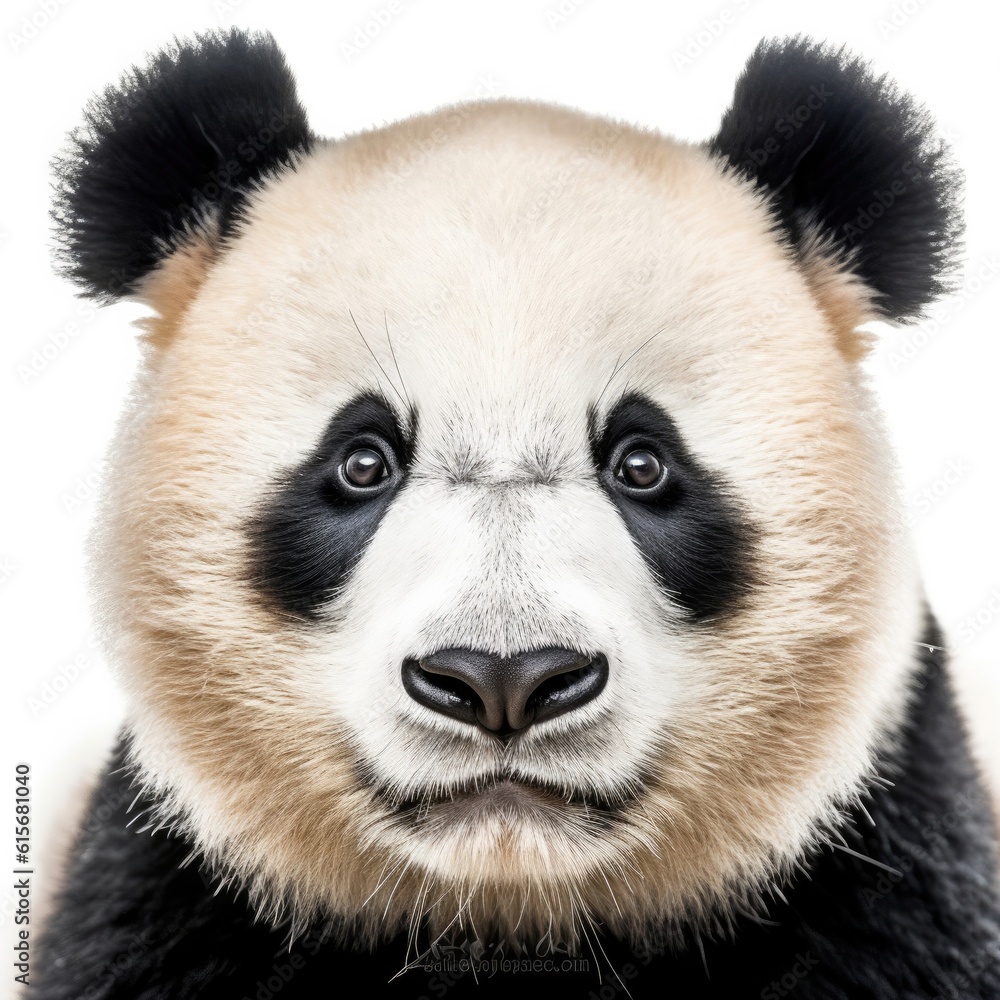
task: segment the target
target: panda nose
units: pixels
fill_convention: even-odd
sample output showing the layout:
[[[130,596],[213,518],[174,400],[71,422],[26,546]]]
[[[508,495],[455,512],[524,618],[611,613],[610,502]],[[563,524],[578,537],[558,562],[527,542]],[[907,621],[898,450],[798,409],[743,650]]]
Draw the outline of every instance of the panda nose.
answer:
[[[447,648],[419,659],[405,659],[402,670],[403,687],[419,704],[454,718],[478,725],[499,735],[506,735],[579,707],[592,700],[603,690],[608,678],[607,658],[601,654],[591,656],[569,648],[550,647],[505,657],[466,648]]]

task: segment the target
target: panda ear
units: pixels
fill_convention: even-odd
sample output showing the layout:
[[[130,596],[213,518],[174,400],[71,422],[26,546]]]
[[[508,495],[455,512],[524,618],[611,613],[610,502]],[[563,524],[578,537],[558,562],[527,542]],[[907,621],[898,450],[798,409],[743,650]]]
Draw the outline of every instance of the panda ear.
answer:
[[[844,52],[797,37],[760,42],[737,82],[733,101],[708,149],[768,190],[781,225],[803,257],[819,248],[843,270],[859,277],[873,293],[874,303],[883,318],[898,320],[914,319],[942,291],[957,254],[962,228],[958,202],[961,180],[926,111],[885,77],[875,77],[866,64]]]
[[[238,219],[248,194],[265,174],[294,166],[298,152],[308,152],[312,138],[283,55],[270,35],[235,30],[200,35],[157,54],[145,68],[132,68],[117,85],[94,98],[85,111],[85,124],[71,134],[67,150],[55,161],[57,184],[53,215],[58,227],[58,261],[65,273],[92,297],[107,301],[138,292],[143,278],[181,247],[202,240],[216,252]]]

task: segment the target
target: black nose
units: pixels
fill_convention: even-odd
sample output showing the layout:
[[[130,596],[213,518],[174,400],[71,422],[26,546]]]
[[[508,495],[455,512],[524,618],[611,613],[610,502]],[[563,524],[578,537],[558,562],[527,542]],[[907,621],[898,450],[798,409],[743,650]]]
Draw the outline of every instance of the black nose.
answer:
[[[420,704],[457,719],[480,725],[493,732],[504,735],[579,707],[596,697],[606,685],[609,664],[603,655],[590,656],[571,649],[550,647],[504,657],[465,648],[443,649],[419,660],[407,659],[403,663],[402,678],[405,689]]]

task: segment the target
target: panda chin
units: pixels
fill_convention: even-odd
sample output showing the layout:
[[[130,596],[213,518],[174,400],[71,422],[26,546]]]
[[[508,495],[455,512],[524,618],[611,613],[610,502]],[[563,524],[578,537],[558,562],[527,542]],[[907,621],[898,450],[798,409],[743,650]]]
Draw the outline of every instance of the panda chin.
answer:
[[[386,809],[380,845],[447,887],[462,886],[475,894],[510,894],[519,899],[524,886],[544,886],[558,894],[568,885],[584,885],[606,866],[619,864],[634,844],[634,823],[629,808],[636,796],[624,793],[613,801],[543,780],[500,771],[457,784],[396,798],[388,791],[373,791]],[[497,912],[480,914],[477,924],[499,918],[510,934],[516,926],[520,903],[509,914],[499,901]]]

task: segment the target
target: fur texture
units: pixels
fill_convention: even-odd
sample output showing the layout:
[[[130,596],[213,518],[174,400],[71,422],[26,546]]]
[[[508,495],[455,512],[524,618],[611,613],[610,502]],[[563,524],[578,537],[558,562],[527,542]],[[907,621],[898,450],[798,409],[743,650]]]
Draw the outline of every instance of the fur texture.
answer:
[[[935,166],[914,196],[846,253],[841,230],[861,187],[881,185],[905,151],[922,156],[928,127],[909,101],[874,85],[859,63],[798,41],[759,50],[715,141],[702,146],[529,101],[465,104],[332,143],[292,128],[236,204],[209,205],[194,230],[168,208],[191,178],[168,175],[150,196],[134,152],[145,138],[166,143],[200,178],[209,160],[200,131],[239,137],[246,117],[189,92],[214,85],[215,61],[234,59],[259,111],[259,87],[298,107],[272,42],[236,34],[203,37],[108,102],[126,108],[65,171],[62,202],[75,275],[91,293],[128,291],[158,310],[146,325],[145,362],[112,459],[93,555],[106,642],[130,701],[128,758],[156,826],[172,829],[148,859],[168,906],[186,906],[209,940],[233,911],[189,896],[193,877],[172,872],[180,851],[191,852],[243,902],[261,923],[245,940],[266,943],[269,923],[300,931],[329,922],[362,946],[422,932],[442,944],[471,938],[580,952],[597,927],[611,941],[655,932],[673,947],[726,931],[843,831],[904,717],[925,611],[909,538],[898,526],[895,467],[857,360],[861,317],[912,315],[947,271],[941,234],[955,232],[950,174]],[[606,658],[609,678],[598,698],[504,740],[416,701],[403,688],[400,666],[443,649],[468,648],[499,658],[552,646]],[[811,149],[863,140],[858,175],[797,152],[789,177],[732,169],[783,90],[837,67],[841,75]],[[385,450],[392,482],[364,498],[334,488],[345,455],[373,444]],[[653,448],[668,470],[657,504],[621,487],[622,448]],[[97,227],[78,209],[102,183],[122,195]],[[191,943],[190,981],[217,975],[220,948]],[[113,260],[135,259],[135,277],[114,288],[97,280]]]
[[[809,232],[825,234],[827,249],[845,269],[861,278],[876,294],[876,302],[883,316],[897,320],[914,316],[944,290],[942,279],[956,258],[962,224],[956,205],[960,178],[928,114],[886,76],[876,77],[867,64],[843,50],[799,38],[762,41],[737,82],[734,100],[709,148],[766,188],[791,239],[802,248]]]
[[[250,190],[269,172],[292,163],[296,154],[308,150],[311,140],[304,112],[295,95],[293,79],[272,37],[235,30],[224,34],[206,34],[191,42],[177,42],[143,68],[136,67],[91,102],[84,125],[74,132],[56,167],[60,182],[55,209],[64,271],[92,297],[106,301],[134,292],[141,279],[162,259],[209,232],[215,242],[229,233]]]

